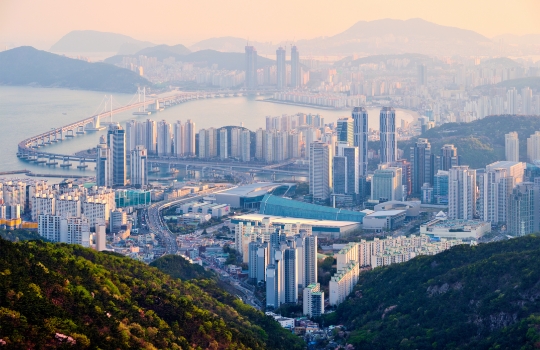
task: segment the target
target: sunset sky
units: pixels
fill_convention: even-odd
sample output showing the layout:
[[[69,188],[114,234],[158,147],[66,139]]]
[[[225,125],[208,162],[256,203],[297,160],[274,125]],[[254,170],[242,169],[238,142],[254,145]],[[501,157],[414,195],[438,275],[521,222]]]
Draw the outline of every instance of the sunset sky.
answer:
[[[168,0],[142,1],[138,0],[0,0],[0,46],[32,45],[45,50],[69,31],[88,29],[126,34],[137,39],[159,43],[189,45],[206,38],[222,36],[234,36],[257,41],[273,41],[303,39],[337,34],[360,20],[368,21],[385,18],[401,19],[420,18],[439,24],[473,30],[488,37],[509,33],[518,34],[540,33],[540,23],[537,19],[540,12],[540,0],[517,0],[513,1],[489,0],[373,0],[209,0],[202,1]]]

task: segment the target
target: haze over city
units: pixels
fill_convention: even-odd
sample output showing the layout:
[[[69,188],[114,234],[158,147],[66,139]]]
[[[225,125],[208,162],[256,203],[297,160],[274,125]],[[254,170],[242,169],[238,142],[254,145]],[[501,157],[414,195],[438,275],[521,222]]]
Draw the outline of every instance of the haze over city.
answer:
[[[119,33],[159,44],[180,44],[189,45],[201,40],[214,37],[233,36],[258,41],[280,42],[334,35],[346,29],[359,21],[370,21],[387,18],[404,20],[414,18],[419,18],[442,25],[472,30],[490,38],[506,34],[522,35],[529,34],[540,34],[540,28],[536,16],[540,9],[540,4],[536,0],[510,2],[482,0],[474,1],[458,0],[454,1],[390,0],[375,1],[323,0],[315,2],[307,1],[259,1],[237,0],[225,1],[213,0],[198,2],[161,0],[152,2],[151,7],[147,2],[138,0],[127,2],[102,0],[75,2],[67,0],[39,1],[3,1],[0,5],[0,44],[5,45],[32,45],[45,50],[61,37],[72,30],[92,30]]]
[[[81,349],[274,349],[278,350],[433,349],[536,349],[540,343],[540,52],[539,1],[432,0],[328,1],[172,1],[43,1],[0,1],[0,345],[0,349],[76,348]]]

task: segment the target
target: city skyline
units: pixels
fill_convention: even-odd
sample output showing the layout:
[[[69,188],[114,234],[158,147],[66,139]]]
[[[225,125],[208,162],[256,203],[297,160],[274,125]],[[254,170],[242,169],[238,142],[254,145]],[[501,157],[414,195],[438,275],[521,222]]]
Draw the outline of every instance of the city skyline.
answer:
[[[472,3],[460,0],[451,2],[435,1],[427,3],[417,0],[404,2],[393,0],[374,3],[345,1],[339,6],[333,6],[335,20],[329,20],[327,16],[328,7],[335,4],[325,1],[318,6],[306,6],[303,0],[287,4],[288,12],[277,11],[286,3],[280,0],[276,3],[252,3],[242,0],[223,3],[217,1],[201,4],[189,3],[190,13],[183,11],[188,3],[180,2],[172,4],[167,0],[158,1],[150,10],[139,1],[132,2],[129,15],[121,15],[125,9],[124,3],[106,3],[99,0],[87,6],[63,0],[57,0],[52,3],[37,3],[25,1],[8,1],[0,4],[0,45],[32,45],[46,50],[64,35],[73,30],[94,30],[128,35],[140,40],[152,41],[158,44],[183,44],[190,45],[198,41],[218,36],[233,36],[253,41],[272,42],[294,42],[299,40],[330,36],[337,34],[360,21],[371,21],[389,18],[403,20],[418,18],[441,25],[460,28],[477,32],[489,38],[507,34],[519,35],[540,34],[533,14],[540,10],[540,3],[526,0],[493,6],[491,2],[482,0]],[[279,19],[282,24],[271,31],[267,31]],[[264,13],[264,16],[244,16],[248,13]],[[165,5],[171,11],[160,11]],[[140,26],[141,20],[151,26]],[[63,11],[55,11],[51,9],[60,7]],[[106,5],[107,11],[102,10]],[[41,16],[46,12],[48,16]]]

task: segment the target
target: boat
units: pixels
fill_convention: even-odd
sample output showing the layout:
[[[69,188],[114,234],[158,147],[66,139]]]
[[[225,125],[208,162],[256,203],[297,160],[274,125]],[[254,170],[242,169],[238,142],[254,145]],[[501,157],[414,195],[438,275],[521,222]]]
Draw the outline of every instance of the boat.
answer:
[[[158,167],[152,167],[149,171],[149,173],[158,173],[160,172],[160,168]]]

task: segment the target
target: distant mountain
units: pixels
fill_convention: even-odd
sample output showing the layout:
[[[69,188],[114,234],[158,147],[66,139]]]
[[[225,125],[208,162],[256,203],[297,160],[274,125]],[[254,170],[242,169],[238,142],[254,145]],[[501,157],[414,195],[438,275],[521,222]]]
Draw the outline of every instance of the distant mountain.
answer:
[[[389,19],[383,19],[372,21],[360,21],[345,31],[331,37],[308,40],[301,40],[296,43],[300,51],[315,54],[350,54],[364,52],[382,54],[409,53],[417,53],[430,55],[471,54],[489,51],[493,45],[491,40],[473,31],[439,25],[420,19],[399,20]]]
[[[160,60],[170,57],[177,57],[186,55],[192,52],[188,48],[181,44],[172,46],[166,45],[161,45],[149,47],[143,49],[136,52],[136,55],[142,55],[156,57]]]
[[[137,90],[137,86],[146,86],[151,85],[148,81],[132,71],[102,63],[90,63],[80,60],[72,59],[26,46],[0,52],[0,85],[31,85],[45,87],[56,87],[87,90],[132,93]]]
[[[158,49],[152,50],[154,48],[148,48],[131,55],[115,55],[104,60],[105,63],[113,64],[117,64],[121,62],[123,57],[137,57],[142,54],[152,57],[158,57],[158,60],[162,61],[163,59],[171,56],[175,57],[177,61],[198,63],[202,65],[210,66],[217,63],[219,69],[236,70],[241,70],[245,69],[245,54],[242,52],[221,52],[213,50],[203,50],[190,53],[185,55],[175,54],[171,51]],[[275,64],[274,60],[269,59],[259,56],[257,62],[259,68],[266,66]]]
[[[532,235],[503,241],[475,246],[459,245],[437,255],[417,257],[405,263],[388,266],[361,273],[358,283],[347,300],[340,304],[336,312],[325,314],[324,325],[339,324],[346,326],[347,336],[343,341],[358,349],[537,349],[540,338],[540,237]]]
[[[435,24],[421,19],[398,20],[392,19],[383,19],[372,21],[360,21],[341,33],[328,37],[322,37],[306,40],[298,40],[294,42],[302,55],[351,55],[357,53],[362,53],[370,55],[384,54],[418,53],[427,55],[480,54],[491,53],[494,45],[489,38],[483,36],[473,31]],[[243,52],[247,40],[233,37],[223,37],[204,40],[193,45],[191,49],[211,49],[221,51]],[[278,44],[252,42],[252,44],[260,53],[275,54],[276,47],[291,44],[285,41]]]
[[[401,59],[407,59],[411,62],[408,64],[416,69],[418,63],[433,62],[433,58],[426,55],[416,54],[408,54],[396,54],[378,55],[368,56],[356,59],[353,59],[353,56],[349,56],[335,63],[334,66],[338,67],[343,66],[354,66],[362,64],[375,63],[385,62],[388,60]]]
[[[501,42],[508,45],[529,45],[540,46],[540,34],[529,34],[518,36],[520,35],[508,34],[503,34],[505,35],[500,35],[492,38],[492,41],[497,42]]]
[[[116,33],[102,32],[90,30],[78,30],[70,32],[64,36],[57,42],[51,46],[50,51],[55,52],[117,52],[121,54],[132,54],[146,47],[155,46],[153,43],[144,41],[137,40],[128,36]]]

